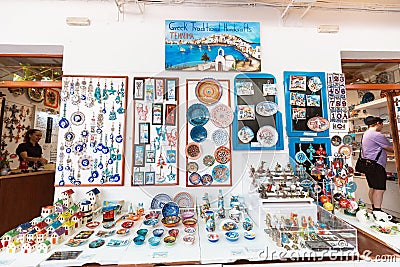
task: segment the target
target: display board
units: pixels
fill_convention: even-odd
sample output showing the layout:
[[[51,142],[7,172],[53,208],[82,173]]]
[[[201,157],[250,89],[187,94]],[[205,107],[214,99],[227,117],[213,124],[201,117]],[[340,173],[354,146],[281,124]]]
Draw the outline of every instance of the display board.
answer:
[[[61,104],[59,127],[58,153],[56,177],[55,182],[56,186],[73,185],[77,186],[110,185],[124,185],[124,168],[125,162],[124,158],[126,111],[127,76],[63,76],[63,87],[60,94]]]
[[[179,133],[179,126],[178,109],[179,103],[178,98],[179,78],[149,77],[135,77],[133,82],[134,92],[134,129],[133,149],[134,159],[132,163],[133,173],[131,185],[135,186],[160,185],[175,185],[179,184],[178,157]]]
[[[284,71],[284,81],[286,105],[286,121],[287,135],[290,137],[313,136],[324,137],[329,136],[329,128],[330,124],[328,119],[325,72],[294,72]]]
[[[235,110],[232,130],[233,150],[282,150],[284,143],[283,138],[282,113],[278,110],[276,80],[274,76],[270,74],[240,74],[235,77],[234,91],[235,99]]]
[[[327,87],[329,104],[330,122],[330,130],[336,132],[348,132],[348,125],[347,121],[349,117],[347,105],[347,98],[345,84],[345,77],[343,73],[327,73]]]
[[[190,79],[186,80],[186,103],[187,117],[186,132],[187,140],[185,149],[186,159],[186,185],[190,187],[193,186],[232,186],[231,140],[231,125],[234,117],[233,112],[230,106],[230,80],[218,80],[211,78],[205,78],[200,80]]]

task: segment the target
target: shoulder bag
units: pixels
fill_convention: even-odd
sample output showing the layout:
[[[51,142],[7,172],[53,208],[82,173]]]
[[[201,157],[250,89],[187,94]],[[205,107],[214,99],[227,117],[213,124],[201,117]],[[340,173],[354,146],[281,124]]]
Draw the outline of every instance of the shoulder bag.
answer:
[[[358,159],[357,160],[355,167],[355,170],[358,172],[366,174],[367,173],[371,170],[376,167],[378,163],[377,162],[382,152],[382,148],[380,151],[377,155],[375,159],[376,160],[367,159],[362,157],[362,138],[361,140],[361,146]]]

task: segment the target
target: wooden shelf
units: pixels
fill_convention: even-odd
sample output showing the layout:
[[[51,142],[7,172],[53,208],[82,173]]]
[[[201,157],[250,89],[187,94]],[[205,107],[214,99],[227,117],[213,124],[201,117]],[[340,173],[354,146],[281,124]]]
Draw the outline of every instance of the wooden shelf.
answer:
[[[376,108],[374,109],[387,107],[387,101],[386,96],[385,98],[381,98],[373,101],[362,104],[356,105],[354,108],[354,110],[360,110],[369,109]]]

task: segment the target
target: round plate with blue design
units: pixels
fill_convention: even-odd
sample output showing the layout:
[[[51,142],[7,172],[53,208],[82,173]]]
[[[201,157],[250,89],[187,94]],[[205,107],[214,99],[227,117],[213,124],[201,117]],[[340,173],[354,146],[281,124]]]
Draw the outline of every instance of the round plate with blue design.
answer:
[[[210,115],[208,108],[204,105],[199,103],[191,105],[188,109],[187,114],[187,118],[189,123],[195,126],[200,126],[204,125],[208,122]]]
[[[190,136],[192,139],[194,141],[198,143],[203,142],[207,137],[207,129],[202,126],[196,126],[192,128],[190,132]]]
[[[151,209],[159,209],[163,208],[165,204],[173,200],[171,198],[169,195],[163,193],[159,193],[161,194],[156,195],[153,199],[151,203]]]
[[[163,217],[174,216],[178,216],[179,214],[179,207],[176,203],[171,201],[165,204],[162,209],[162,213]]]
[[[222,164],[218,164],[220,165],[215,166],[212,171],[212,176],[215,182],[217,182],[221,183],[225,182],[229,179],[230,173],[228,166]]]

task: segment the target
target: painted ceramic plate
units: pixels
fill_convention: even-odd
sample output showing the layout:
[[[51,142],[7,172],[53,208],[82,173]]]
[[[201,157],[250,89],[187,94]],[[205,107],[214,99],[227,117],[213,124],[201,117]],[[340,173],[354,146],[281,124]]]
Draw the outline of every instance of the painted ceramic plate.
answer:
[[[194,206],[194,200],[192,196],[187,192],[180,192],[176,194],[173,199],[174,202],[177,203],[180,208],[193,208]]]
[[[187,157],[191,159],[197,159],[201,156],[201,152],[200,145],[196,143],[192,142],[187,145],[185,150],[186,154]]]
[[[97,248],[103,246],[105,244],[105,240],[103,239],[96,239],[89,243],[89,248]]]
[[[192,128],[190,132],[190,136],[192,139],[194,141],[199,143],[204,141],[207,137],[207,130],[202,126],[196,126]]]
[[[308,82],[308,87],[310,91],[315,92],[316,92],[322,89],[322,83],[319,77],[315,76],[314,76],[310,78]]]
[[[169,195],[162,193],[158,194],[152,199],[151,205],[151,209],[159,209],[163,208],[165,204],[172,201],[171,197]]]
[[[212,139],[216,146],[222,146],[228,143],[229,136],[228,132],[224,129],[216,129],[212,134]]]
[[[201,183],[206,186],[208,186],[212,184],[213,180],[213,179],[212,175],[208,174],[204,174],[201,178]]]
[[[256,112],[261,116],[271,116],[275,114],[278,110],[278,106],[275,102],[269,101],[264,101],[262,102],[261,102],[256,105]]]
[[[224,146],[220,146],[215,150],[214,155],[215,160],[219,163],[224,164],[230,161],[231,159],[231,153],[230,149]]]
[[[233,113],[232,109],[228,106],[224,104],[218,104],[212,109],[210,113],[211,119],[214,125],[220,128],[225,128],[232,124],[234,116]]]
[[[187,119],[189,123],[195,126],[200,126],[205,125],[208,121],[210,116],[208,108],[204,105],[199,103],[191,105],[188,109],[187,114]]]
[[[29,88],[28,87],[27,92],[29,99],[35,102],[42,102],[44,98],[44,88]]]
[[[121,236],[125,236],[129,234],[130,230],[125,228],[121,228],[117,230],[116,233],[117,235]]]
[[[219,101],[222,95],[222,87],[220,83],[216,80],[211,78],[207,78],[200,80],[197,84],[195,90],[196,97],[197,97],[199,101],[207,105],[211,105],[214,104]]]
[[[174,216],[178,216],[179,214],[179,205],[172,201],[165,204],[162,209],[162,213],[163,217]]]
[[[189,176],[189,178],[188,178],[191,184],[196,185],[200,183],[201,181],[201,177],[199,173],[195,172],[193,174],[192,172]]]
[[[187,171],[192,173],[193,172],[197,172],[198,170],[198,164],[195,162],[188,162],[187,165]]]
[[[246,126],[243,126],[238,132],[238,136],[239,140],[243,143],[249,143],[254,137],[254,133],[250,127]]]
[[[343,144],[348,145],[352,145],[354,139],[353,138],[351,135],[345,135],[342,140]]]
[[[257,141],[264,147],[273,147],[278,141],[278,133],[274,127],[270,126],[264,126],[260,128],[257,133]]]
[[[350,157],[352,153],[352,147],[349,145],[343,145],[339,147],[338,152],[339,153],[345,155],[346,157]]]
[[[100,222],[98,221],[90,221],[92,222],[88,222],[86,225],[87,228],[92,229],[93,229],[99,226],[100,224]]]
[[[331,140],[331,144],[334,146],[339,146],[341,144],[342,140],[342,138],[338,135],[336,135],[332,137]]]
[[[307,123],[308,128],[316,132],[321,132],[329,129],[330,124],[328,120],[326,118],[320,117],[312,117],[314,118],[310,118]]]
[[[226,182],[229,179],[230,175],[230,171],[228,167],[228,166],[220,164],[216,166],[215,166],[212,171],[212,176],[215,182],[222,183]]]
[[[215,158],[211,155],[207,155],[205,156],[204,156],[203,160],[203,164],[208,167],[212,166],[215,162]]]

